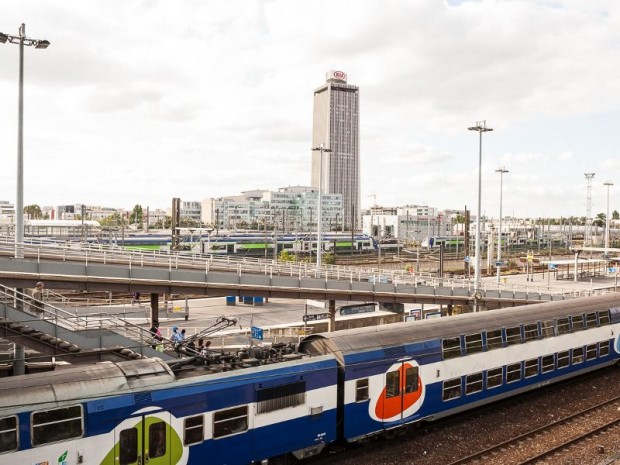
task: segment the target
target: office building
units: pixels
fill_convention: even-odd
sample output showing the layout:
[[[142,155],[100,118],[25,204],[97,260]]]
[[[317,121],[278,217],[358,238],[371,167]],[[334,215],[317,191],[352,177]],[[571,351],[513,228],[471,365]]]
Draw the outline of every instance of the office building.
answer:
[[[341,194],[345,229],[359,228],[361,215],[360,206],[360,157],[359,134],[359,90],[357,86],[347,84],[347,75],[341,71],[328,71],[326,78],[326,83],[314,91],[314,106],[312,144],[312,163],[311,186],[326,194]],[[320,186],[321,151],[316,150],[322,143],[324,147],[322,169],[322,186]]]

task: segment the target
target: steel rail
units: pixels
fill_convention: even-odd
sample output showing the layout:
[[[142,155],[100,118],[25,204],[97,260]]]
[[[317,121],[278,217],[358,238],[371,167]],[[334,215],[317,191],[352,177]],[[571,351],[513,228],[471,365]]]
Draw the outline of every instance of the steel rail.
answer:
[[[609,405],[616,403],[620,400],[620,396],[617,396],[612,399],[600,403],[554,421],[487,448],[483,450],[457,460],[446,465],[461,465],[483,459],[483,458],[500,450],[527,439],[538,435],[554,427],[560,426],[564,424],[582,417],[594,411],[599,410]],[[520,464],[534,463],[536,458],[529,458]],[[565,444],[557,446],[558,450],[571,443],[569,439]],[[541,454],[541,457],[554,452],[551,451]],[[620,422],[619,418],[610,423]],[[602,426],[603,429],[610,426]],[[589,431],[586,435],[590,435]]]

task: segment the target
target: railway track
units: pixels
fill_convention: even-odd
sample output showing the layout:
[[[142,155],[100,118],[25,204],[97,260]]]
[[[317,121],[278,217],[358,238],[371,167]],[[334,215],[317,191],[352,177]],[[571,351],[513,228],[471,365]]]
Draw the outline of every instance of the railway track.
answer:
[[[538,463],[549,457],[563,452],[582,441],[595,436],[603,432],[620,426],[620,395],[616,397],[562,418],[530,431],[450,463],[449,465],[462,465],[495,462],[504,464],[527,465]]]
[[[620,400],[617,396],[610,400],[606,392],[620,381],[620,369],[612,367],[575,380],[569,380],[476,409],[430,423],[416,425],[400,430],[392,430],[389,436],[372,437],[364,444],[332,445],[326,453],[306,461],[312,465],[357,465],[361,463],[434,465],[474,464],[507,464],[544,463],[549,465],[583,463],[609,465],[617,462],[601,462],[607,454],[618,450],[608,445],[620,436]],[[606,404],[615,417],[606,422],[592,423],[580,431],[575,430],[570,437],[563,437],[534,453],[533,445],[555,434],[548,429],[552,424],[563,422],[568,424],[567,428],[571,430],[578,417],[588,414],[588,418],[594,418],[598,409],[604,409]],[[515,457],[520,445],[515,439],[524,435],[521,447],[532,452],[527,456]],[[578,447],[591,449],[580,456],[589,458],[582,462],[574,453]],[[541,429],[538,436],[524,437]],[[600,434],[596,443],[587,440]],[[489,446],[495,437],[498,446]],[[549,419],[555,416],[559,420],[549,423]]]

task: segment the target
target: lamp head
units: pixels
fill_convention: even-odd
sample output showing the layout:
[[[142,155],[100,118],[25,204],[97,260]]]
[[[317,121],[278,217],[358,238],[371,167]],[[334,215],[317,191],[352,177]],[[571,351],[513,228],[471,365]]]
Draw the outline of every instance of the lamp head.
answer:
[[[8,39],[8,35],[3,33],[0,33],[0,43],[6,43],[6,42]]]
[[[481,133],[484,132],[489,132],[494,130],[492,128],[488,128],[486,124],[486,120],[481,120],[483,121],[477,121],[475,126],[467,128],[469,129],[467,130],[476,131],[477,131]]]
[[[38,49],[46,49],[50,44],[50,42],[46,40],[40,40],[35,43],[35,48]]]

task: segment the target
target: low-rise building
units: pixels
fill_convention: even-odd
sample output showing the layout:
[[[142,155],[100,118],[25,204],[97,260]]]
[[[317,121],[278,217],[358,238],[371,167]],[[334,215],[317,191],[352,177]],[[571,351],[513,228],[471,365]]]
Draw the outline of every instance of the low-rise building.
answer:
[[[362,216],[362,232],[379,239],[388,239],[393,238],[403,241],[421,242],[425,236],[434,236],[451,235],[456,218],[455,210],[440,213],[436,207],[412,205],[407,205],[399,207],[388,207],[374,206]]]

